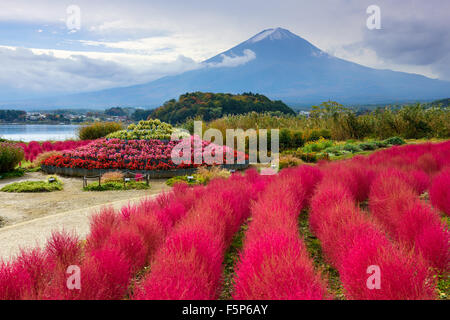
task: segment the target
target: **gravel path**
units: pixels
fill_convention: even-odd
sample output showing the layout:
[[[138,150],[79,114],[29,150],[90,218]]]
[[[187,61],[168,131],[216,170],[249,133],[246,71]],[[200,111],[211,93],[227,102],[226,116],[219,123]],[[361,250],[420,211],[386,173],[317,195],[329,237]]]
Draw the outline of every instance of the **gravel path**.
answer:
[[[106,205],[119,209],[129,203],[137,203],[145,197],[138,197],[133,199],[122,200],[86,208],[51,215],[0,228],[0,259],[7,260],[20,252],[20,248],[41,247],[45,246],[46,240],[50,237],[52,232],[58,230],[65,230],[70,232],[74,231],[80,238],[85,238],[89,231],[89,217]],[[155,194],[149,197],[157,196]]]
[[[170,189],[165,183],[165,179],[154,180],[150,180],[151,189],[147,190],[107,191],[99,192],[88,192],[82,191],[82,185],[83,183],[81,178],[59,177],[64,185],[63,190],[61,191],[38,193],[12,193],[0,192],[0,228],[3,224],[5,227],[15,225],[23,222],[74,210],[85,209],[121,200],[127,200],[159,193],[164,190]],[[39,172],[27,173],[21,178],[0,180],[0,188],[13,182],[23,181],[46,180],[47,175]]]

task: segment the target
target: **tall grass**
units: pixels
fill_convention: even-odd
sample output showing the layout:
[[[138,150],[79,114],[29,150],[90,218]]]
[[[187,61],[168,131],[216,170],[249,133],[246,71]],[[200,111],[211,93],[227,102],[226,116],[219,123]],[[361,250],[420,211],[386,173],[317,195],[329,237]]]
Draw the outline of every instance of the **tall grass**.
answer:
[[[122,123],[112,122],[96,122],[94,123],[83,126],[78,129],[78,137],[82,140],[93,140],[105,137],[109,134],[123,129]]]
[[[224,136],[226,129],[257,129],[283,128],[295,131],[303,131],[306,141],[311,134],[316,135],[319,130],[327,130],[333,140],[341,140],[371,138],[384,139],[395,136],[411,139],[428,138],[445,138],[450,137],[450,108],[428,107],[420,104],[400,107],[390,107],[380,108],[364,114],[358,114],[353,110],[344,108],[338,104],[332,102],[327,102],[313,109],[309,116],[301,115],[287,115],[268,113],[258,113],[254,112],[243,115],[231,115],[220,118],[207,123],[204,129],[213,128],[220,130]],[[188,120],[183,126],[187,129],[193,131],[193,120]],[[335,107],[330,107],[330,103]]]
[[[0,143],[0,173],[5,173],[14,170],[19,163],[24,159],[24,153],[23,149],[19,146],[14,144],[8,143]]]

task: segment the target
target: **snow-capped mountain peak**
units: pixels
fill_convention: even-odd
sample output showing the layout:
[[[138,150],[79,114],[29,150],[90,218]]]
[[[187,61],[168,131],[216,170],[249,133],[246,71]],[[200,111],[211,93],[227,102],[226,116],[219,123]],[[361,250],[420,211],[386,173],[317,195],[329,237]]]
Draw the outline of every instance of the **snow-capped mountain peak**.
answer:
[[[289,31],[285,29],[281,28],[270,28],[272,29],[267,29],[259,33],[248,40],[248,42],[253,43],[255,43],[261,41],[265,39],[272,40],[279,40],[292,38],[296,38],[297,36],[293,34]]]

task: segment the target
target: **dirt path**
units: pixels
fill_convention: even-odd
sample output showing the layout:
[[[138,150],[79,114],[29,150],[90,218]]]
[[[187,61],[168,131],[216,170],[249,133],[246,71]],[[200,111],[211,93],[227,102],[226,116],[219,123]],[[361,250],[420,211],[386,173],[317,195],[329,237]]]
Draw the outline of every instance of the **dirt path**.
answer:
[[[64,185],[64,190],[48,193],[12,193],[0,192],[0,225],[9,226],[26,221],[31,220],[64,212],[87,208],[116,201],[129,199],[151,195],[170,188],[164,184],[166,180],[161,179],[150,181],[151,189],[147,190],[107,191],[101,192],[88,192],[82,191],[82,178],[60,177]],[[34,173],[28,173],[23,177],[12,179],[0,180],[0,188],[7,184],[18,181],[46,180],[47,175],[39,172]]]
[[[103,206],[110,205],[117,209],[119,209],[130,202],[135,203],[139,202],[142,198],[155,196],[165,190],[171,189],[165,184],[165,180],[150,180],[151,190],[138,190],[91,192],[82,191],[82,178],[74,178],[60,177],[65,189],[61,191],[46,193],[12,193],[0,192],[0,259],[7,259],[17,254],[20,249],[45,245],[46,241],[53,231],[58,230],[75,231],[81,238],[85,237],[89,230],[89,217]],[[24,176],[19,178],[0,180],[0,188],[8,184],[19,181],[45,180],[47,175],[39,172],[34,173],[28,173]]]
[[[51,215],[20,223],[11,226],[0,228],[0,260],[7,260],[16,255],[20,252],[20,248],[26,248],[43,247],[53,231],[58,231],[65,230],[71,232],[75,232],[82,240],[89,233],[89,217],[100,210],[105,204],[92,207],[80,209]],[[112,206],[113,208],[118,209],[129,203],[138,203],[143,197],[117,201],[107,204]],[[152,197],[156,196],[156,194],[149,196]]]

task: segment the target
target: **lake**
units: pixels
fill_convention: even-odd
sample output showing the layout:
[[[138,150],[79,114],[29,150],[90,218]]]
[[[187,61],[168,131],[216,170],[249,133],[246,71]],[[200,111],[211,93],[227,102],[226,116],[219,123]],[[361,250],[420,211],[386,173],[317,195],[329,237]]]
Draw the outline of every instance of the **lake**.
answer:
[[[77,130],[80,125],[40,125],[28,124],[24,125],[16,124],[0,124],[0,138],[11,140],[22,141],[26,142],[33,141],[45,141],[49,140],[60,141],[70,139],[77,139]]]

